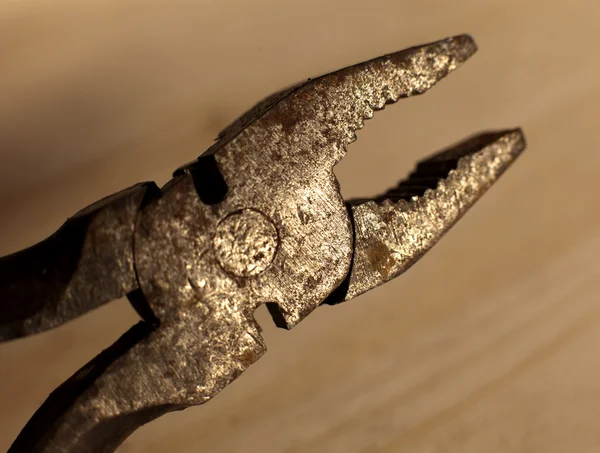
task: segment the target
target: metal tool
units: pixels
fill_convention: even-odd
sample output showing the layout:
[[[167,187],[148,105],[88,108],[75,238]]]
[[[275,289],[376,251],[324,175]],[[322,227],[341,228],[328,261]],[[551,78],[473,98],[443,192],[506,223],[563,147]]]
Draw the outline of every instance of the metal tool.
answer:
[[[277,325],[290,329],[320,305],[344,302],[401,274],[425,254],[497,179],[526,147],[520,129],[482,134],[420,162],[409,178],[378,198],[343,201],[333,170],[365,121],[388,103],[425,92],[466,60],[477,50],[470,36],[458,36],[374,59],[306,82],[269,97],[234,122],[198,160],[177,170],[172,180],[160,189],[153,182],[136,185],[87,207],[68,220],[54,235],[33,247],[0,259],[0,339],[7,340],[40,332],[63,323],[116,298],[127,296],[143,320],[49,395],[13,444],[9,452],[113,452],[135,429],[165,413],[206,402],[260,358],[266,349],[253,315],[258,306],[266,303]]]

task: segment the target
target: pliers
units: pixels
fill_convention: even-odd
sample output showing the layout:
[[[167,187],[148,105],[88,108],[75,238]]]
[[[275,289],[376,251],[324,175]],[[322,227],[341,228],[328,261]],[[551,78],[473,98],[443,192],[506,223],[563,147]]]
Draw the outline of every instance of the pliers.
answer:
[[[266,303],[276,325],[291,329],[321,304],[335,305],[353,298],[401,274],[423,256],[487,190],[523,151],[526,142],[520,129],[483,133],[419,162],[407,180],[376,198],[344,201],[333,171],[364,122],[388,104],[426,91],[468,59],[477,49],[472,37],[461,35],[380,57],[291,87],[266,98],[224,130],[214,144],[197,160],[176,170],[171,180],[161,188],[152,183],[141,183],[106,198],[74,214],[54,235],[32,247],[0,259],[0,339],[9,340],[50,329],[117,298],[127,296],[142,320],[54,391],[21,432],[8,452],[112,452],[138,427],[166,413],[207,402],[265,353],[266,347],[253,314],[257,307]]]

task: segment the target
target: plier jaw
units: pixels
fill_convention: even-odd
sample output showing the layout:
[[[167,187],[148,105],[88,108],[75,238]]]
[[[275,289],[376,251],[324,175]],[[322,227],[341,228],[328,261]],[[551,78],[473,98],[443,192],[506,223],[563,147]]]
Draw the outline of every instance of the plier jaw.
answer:
[[[419,163],[409,178],[380,196],[361,200],[343,200],[333,170],[356,137],[356,133],[375,112],[403,98],[424,93],[466,61],[477,49],[471,37],[463,35],[387,55],[316,78],[268,97],[225,129],[215,144],[197,160],[177,170],[172,180],[159,190],[152,182],[138,185],[96,204],[70,219],[58,233],[31,249],[0,259],[0,294],[11,299],[0,313],[0,339],[6,340],[52,328],[115,298],[127,295],[143,320],[62,385],[44,403],[14,443],[10,452],[111,452],[138,427],[167,412],[200,404],[213,397],[267,351],[253,314],[258,305],[267,304],[277,324],[291,329],[322,303],[335,304],[346,301],[403,273],[431,248],[493,184],[526,147],[520,129],[481,134]]]

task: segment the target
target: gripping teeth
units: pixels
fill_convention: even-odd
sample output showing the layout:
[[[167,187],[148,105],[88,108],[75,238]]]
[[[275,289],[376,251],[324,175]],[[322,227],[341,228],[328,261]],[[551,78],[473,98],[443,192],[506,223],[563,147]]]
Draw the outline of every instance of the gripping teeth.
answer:
[[[440,181],[440,177],[424,177],[412,176],[407,180],[402,182],[396,187],[388,191],[388,192],[383,196],[394,200],[401,199],[410,199],[415,196],[420,197],[429,189],[435,189]]]
[[[272,160],[282,161],[282,149],[289,150],[285,153],[286,165],[297,165],[320,173],[324,167],[330,170],[344,157],[348,145],[356,140],[355,132],[363,127],[365,120],[372,118],[375,112],[401,99],[424,93],[455,70],[476,51],[476,44],[469,35],[460,35],[386,55],[318,77],[269,97],[257,105],[237,120],[220,135],[220,140],[208,150],[208,154],[221,152],[223,148],[231,148],[262,163]]]
[[[357,205],[370,201],[381,202],[385,200],[397,201],[402,200],[411,200],[415,197],[423,197],[427,191],[435,191],[443,182],[455,173],[461,164],[468,167],[469,163],[466,159],[480,153],[486,146],[505,137],[508,132],[492,132],[479,135],[463,142],[456,146],[435,155],[418,163],[414,171],[403,181],[383,194],[371,199],[350,200],[350,204]]]
[[[348,281],[348,289],[342,300],[348,300],[395,277],[406,270],[431,248],[493,184],[514,161],[526,146],[521,130],[510,130],[479,135],[419,163],[410,177],[381,196],[371,200],[349,201],[355,228],[355,247],[353,265]]]

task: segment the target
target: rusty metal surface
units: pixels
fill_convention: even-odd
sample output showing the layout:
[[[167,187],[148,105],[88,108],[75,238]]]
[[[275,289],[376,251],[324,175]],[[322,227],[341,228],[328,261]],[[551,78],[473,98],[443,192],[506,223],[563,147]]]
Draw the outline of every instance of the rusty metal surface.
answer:
[[[123,285],[144,320],[55,391],[30,421],[12,447],[10,452],[112,452],[134,429],[166,412],[206,402],[263,355],[266,348],[253,314],[258,306],[267,303],[277,324],[291,329],[322,303],[346,300],[398,275],[430,248],[454,223],[476,201],[523,149],[524,142],[520,131],[488,134],[419,165],[412,181],[385,195],[384,199],[347,205],[342,198],[333,170],[364,123],[377,110],[404,97],[424,93],[473,54],[476,48],[472,38],[463,35],[381,57],[307,82],[267,98],[226,129],[215,144],[195,162],[181,168],[159,194],[135,206],[136,228],[131,233],[136,285]],[[89,277],[89,285],[104,284]]]
[[[525,148],[524,136],[519,129],[501,132],[482,134],[421,162],[409,178],[377,199],[357,201],[351,207],[355,230],[355,239],[353,265],[349,276],[348,289],[344,299],[348,300],[392,279],[404,272],[429,250],[491,186],[512,163]]]
[[[2,309],[0,313],[0,341],[7,340],[44,331],[75,318],[105,303],[123,296],[137,288],[133,259],[133,234],[140,206],[147,193],[158,190],[153,184],[139,184],[99,201],[75,214],[52,236],[32,247],[0,259],[0,286],[2,293]]]

